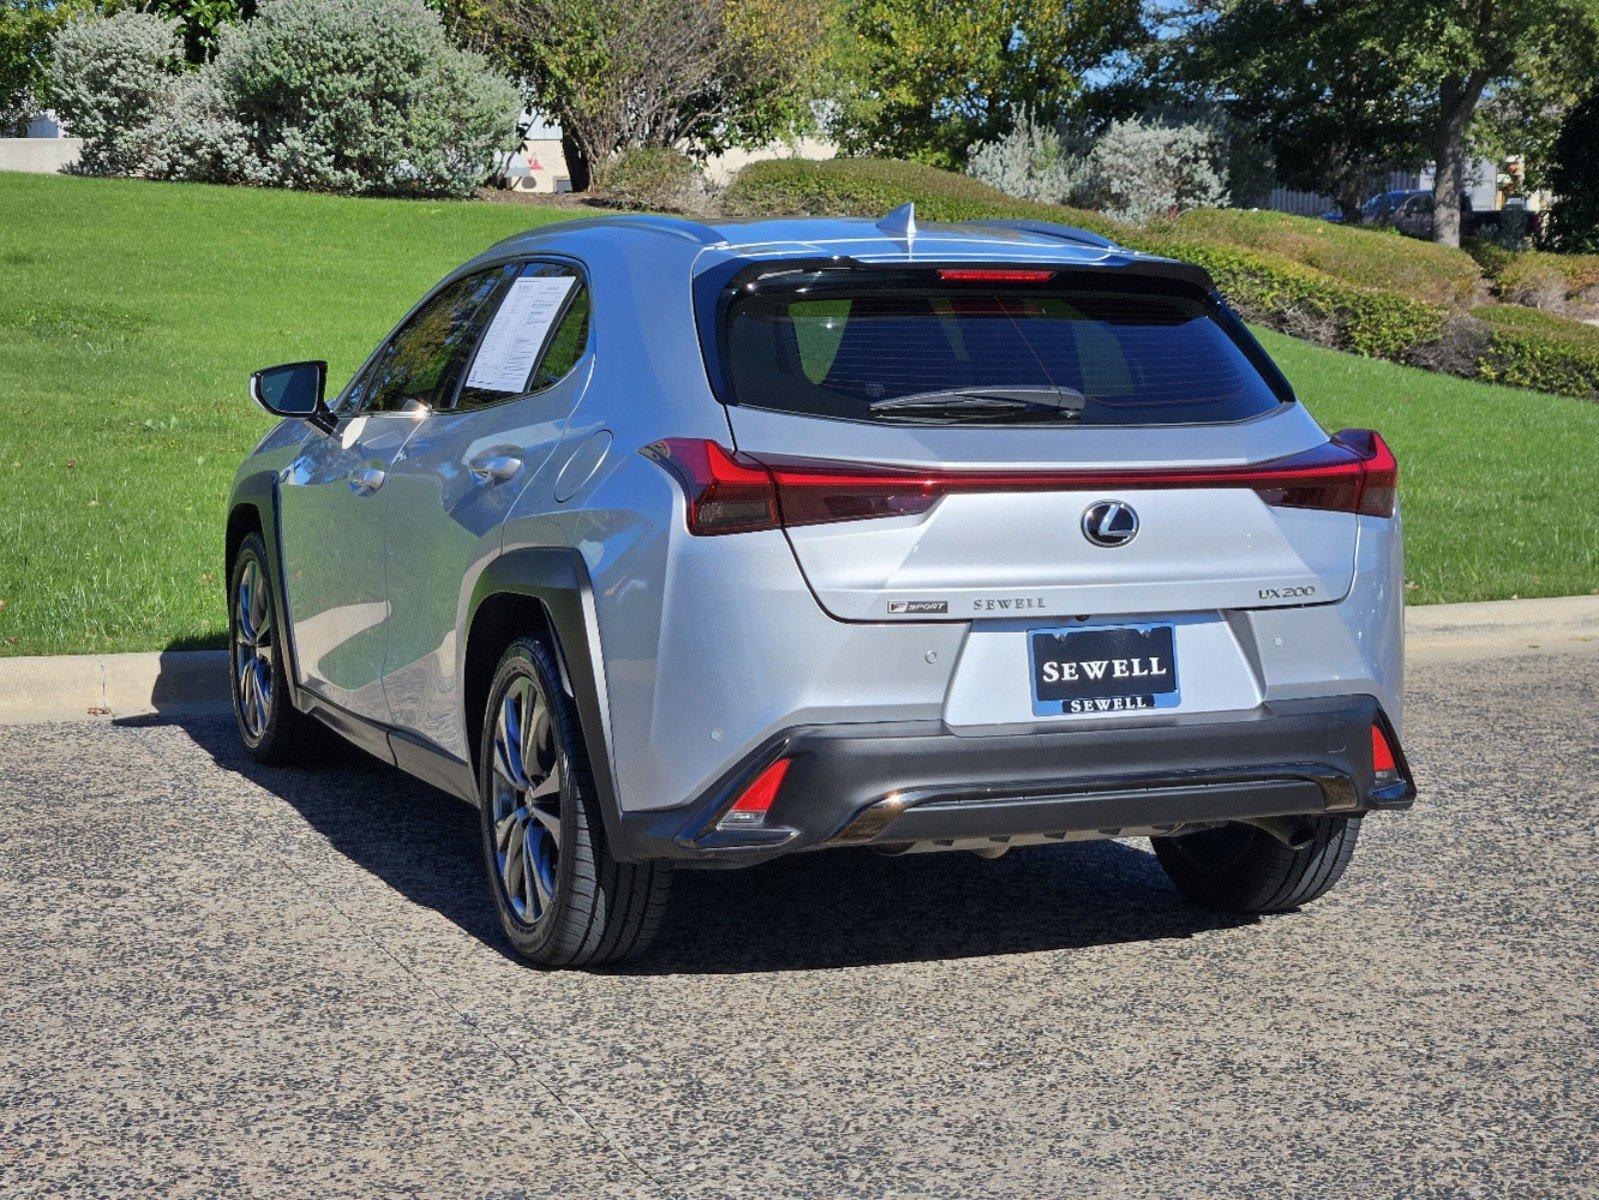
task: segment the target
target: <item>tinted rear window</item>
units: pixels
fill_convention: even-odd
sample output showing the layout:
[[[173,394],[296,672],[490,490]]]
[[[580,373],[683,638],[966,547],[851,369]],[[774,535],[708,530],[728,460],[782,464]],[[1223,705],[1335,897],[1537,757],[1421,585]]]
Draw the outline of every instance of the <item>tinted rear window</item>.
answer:
[[[738,405],[845,419],[917,423],[1143,425],[1237,421],[1268,412],[1284,402],[1203,296],[1172,291],[1075,285],[847,285],[831,282],[805,291],[791,284],[742,296],[728,310],[725,347],[728,384]]]

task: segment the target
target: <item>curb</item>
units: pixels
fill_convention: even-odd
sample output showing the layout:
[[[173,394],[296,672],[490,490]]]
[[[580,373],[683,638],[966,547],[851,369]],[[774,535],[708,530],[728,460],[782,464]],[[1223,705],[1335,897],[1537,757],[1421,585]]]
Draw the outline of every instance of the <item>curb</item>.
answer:
[[[0,725],[143,715],[155,713],[180,715],[224,711],[230,704],[227,651],[217,650],[10,658],[0,659]]]
[[[218,714],[230,707],[227,651],[215,650],[39,657],[0,658],[0,725],[149,715]],[[1407,658],[1415,663],[1572,652],[1599,653],[1599,595],[1426,606],[1406,610]]]

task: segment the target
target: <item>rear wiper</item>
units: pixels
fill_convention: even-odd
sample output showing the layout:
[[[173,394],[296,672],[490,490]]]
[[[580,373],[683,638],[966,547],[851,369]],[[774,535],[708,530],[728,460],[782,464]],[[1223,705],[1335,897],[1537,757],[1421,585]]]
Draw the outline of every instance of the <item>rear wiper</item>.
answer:
[[[946,389],[900,396],[873,402],[868,409],[874,415],[926,420],[1024,420],[1046,414],[1060,420],[1078,420],[1086,399],[1081,392],[1066,388],[990,388]]]

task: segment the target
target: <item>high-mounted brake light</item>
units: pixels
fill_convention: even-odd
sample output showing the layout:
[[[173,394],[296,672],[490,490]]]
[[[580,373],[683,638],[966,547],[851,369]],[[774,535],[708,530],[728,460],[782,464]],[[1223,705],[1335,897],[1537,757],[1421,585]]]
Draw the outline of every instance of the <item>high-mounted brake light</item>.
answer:
[[[719,828],[743,825],[752,825],[761,823],[774,802],[791,762],[789,758],[779,758],[768,766],[743,792],[738,799],[718,823]]]
[[[652,444],[642,451],[676,477],[687,498],[687,523],[691,534],[712,535],[925,513],[946,494],[1067,491],[1130,491],[1144,489],[1249,488],[1271,506],[1318,509],[1382,517],[1394,516],[1398,466],[1381,436],[1370,430],[1346,430],[1320,446],[1300,454],[1247,466],[1052,470],[929,470],[767,455],[733,454],[709,440],[668,438]]]
[[[1047,270],[1004,268],[940,268],[937,273],[940,280],[950,282],[987,282],[1038,283],[1047,282],[1054,277],[1055,272]]]

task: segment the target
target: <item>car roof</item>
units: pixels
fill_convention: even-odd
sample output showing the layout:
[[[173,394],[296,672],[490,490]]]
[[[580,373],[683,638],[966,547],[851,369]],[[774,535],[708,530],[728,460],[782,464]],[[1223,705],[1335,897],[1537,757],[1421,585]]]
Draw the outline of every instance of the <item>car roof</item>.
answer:
[[[1208,290],[1214,286],[1201,268],[1129,249],[1082,228],[1031,219],[989,219],[954,223],[917,221],[913,205],[907,204],[882,217],[790,217],[701,221],[680,217],[620,213],[544,225],[503,240],[461,270],[511,255],[566,252],[585,259],[597,253],[659,263],[686,261],[695,275],[735,260],[755,263],[768,259],[840,257],[871,264],[951,261],[1056,263],[1065,266],[1130,268],[1143,265],[1162,275],[1183,277]]]

